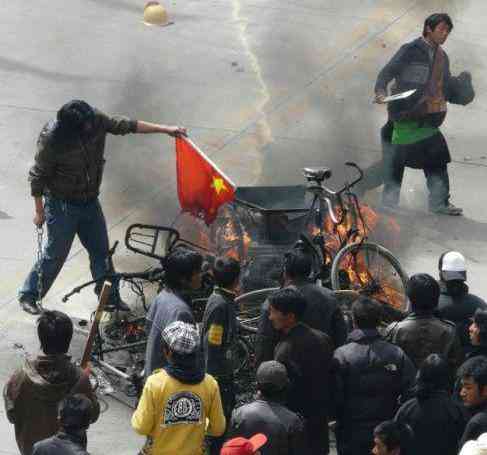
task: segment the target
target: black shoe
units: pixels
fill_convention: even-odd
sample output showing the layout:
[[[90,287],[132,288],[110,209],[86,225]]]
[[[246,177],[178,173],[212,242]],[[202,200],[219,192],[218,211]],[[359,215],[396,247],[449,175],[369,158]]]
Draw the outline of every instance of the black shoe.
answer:
[[[463,215],[463,209],[455,206],[453,204],[449,203],[448,205],[430,210],[432,213],[445,215],[454,216],[459,216]]]
[[[25,299],[19,299],[19,304],[23,311],[24,311],[29,314],[33,315],[37,315],[41,314],[41,310],[37,304],[36,302]]]

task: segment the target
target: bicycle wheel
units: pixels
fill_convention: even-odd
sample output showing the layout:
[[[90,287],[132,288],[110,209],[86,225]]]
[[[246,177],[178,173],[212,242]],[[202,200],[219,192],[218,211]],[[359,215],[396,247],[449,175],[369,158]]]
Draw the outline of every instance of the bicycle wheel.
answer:
[[[385,248],[377,244],[368,242],[347,245],[339,251],[333,261],[331,274],[332,286],[333,290],[357,290],[360,294],[365,295],[385,304],[391,309],[391,314],[386,317],[394,318],[394,313],[406,311],[407,300],[405,293],[405,289],[408,278],[397,259]]]
[[[280,289],[276,287],[272,288],[261,289],[245,293],[237,297],[235,301],[238,306],[239,310],[237,317],[237,321],[243,331],[254,333],[256,333],[260,317],[261,309],[262,305],[270,293]]]

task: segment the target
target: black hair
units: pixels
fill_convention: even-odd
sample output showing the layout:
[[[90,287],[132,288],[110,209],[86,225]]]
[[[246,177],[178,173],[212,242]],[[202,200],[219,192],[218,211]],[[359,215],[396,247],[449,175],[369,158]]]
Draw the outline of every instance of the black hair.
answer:
[[[62,312],[53,310],[53,311],[46,310],[42,312],[37,321],[37,330],[42,350],[46,355],[65,354],[69,349],[73,334],[73,324],[68,315]]]
[[[81,131],[86,124],[94,121],[95,114],[93,109],[87,102],[80,100],[72,100],[61,107],[57,113],[57,121],[60,127],[63,129],[75,132],[76,131]]]
[[[480,345],[487,346],[487,310],[483,310],[479,308],[475,312],[473,316],[473,322],[477,325],[479,329],[479,333]]]
[[[213,266],[213,274],[216,284],[221,287],[225,288],[231,286],[238,280],[240,273],[240,264],[235,258],[229,257],[221,257],[217,258]]]
[[[429,27],[431,31],[434,31],[437,26],[442,22],[446,23],[449,28],[450,33],[454,29],[453,23],[449,15],[445,13],[436,13],[427,17],[424,23],[423,30],[423,36],[426,37],[427,35],[427,28]]]
[[[91,401],[83,394],[75,394],[73,395],[69,395],[60,402],[59,409],[59,419],[61,427],[68,430],[73,430],[86,429],[90,426],[93,409]]]
[[[352,304],[352,314],[353,320],[358,329],[376,329],[381,320],[383,315],[382,313],[382,309],[379,303],[372,299],[365,297],[361,297]]]
[[[281,388],[277,388],[274,384],[265,383],[261,384],[257,383],[257,390],[261,393],[262,397],[270,401],[278,402],[283,403],[287,400],[288,387]]]
[[[290,286],[277,290],[268,297],[269,304],[278,311],[284,314],[294,314],[297,321],[301,320],[305,312],[307,304],[305,299],[301,292],[294,287]]]
[[[295,248],[285,253],[284,258],[283,264],[284,272],[291,278],[309,278],[312,268],[312,258],[310,254],[305,251],[301,248]]]
[[[438,305],[440,293],[440,287],[436,280],[428,274],[423,273],[413,275],[409,280],[406,287],[406,293],[411,303],[412,309],[414,311],[422,311],[424,312],[433,311]]]
[[[483,357],[479,356],[477,357],[473,357],[470,361],[465,364],[464,368],[462,368],[462,378],[472,378],[475,384],[477,384],[479,388],[487,385],[487,360]]]
[[[401,455],[407,455],[413,443],[413,432],[410,426],[406,424],[392,420],[387,420],[376,426],[374,430],[374,437],[378,438],[386,446],[389,451],[399,448]]]
[[[446,360],[439,354],[430,354],[421,364],[417,374],[416,391],[416,396],[421,400],[427,398],[434,392],[440,390],[448,390],[450,383],[450,375],[449,366]]]
[[[184,288],[184,284],[183,280],[190,280],[193,274],[201,270],[203,259],[201,254],[193,250],[186,248],[177,248],[169,254],[164,261],[165,275],[165,280],[168,287],[174,290],[181,290]]]

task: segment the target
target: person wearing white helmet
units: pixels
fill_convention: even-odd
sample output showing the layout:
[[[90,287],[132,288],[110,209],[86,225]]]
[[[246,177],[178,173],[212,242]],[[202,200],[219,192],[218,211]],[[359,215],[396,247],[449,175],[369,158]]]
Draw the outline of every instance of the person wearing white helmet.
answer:
[[[467,269],[465,257],[459,251],[446,251],[440,256],[438,265],[439,271],[439,275],[440,295],[438,307],[438,313],[441,318],[449,320],[455,323],[458,336],[460,340],[465,353],[467,354],[472,351],[473,347],[469,335],[469,327],[473,316],[477,309],[483,310],[487,310],[487,304],[484,300],[477,296],[469,293],[469,288],[466,283],[467,277]]]

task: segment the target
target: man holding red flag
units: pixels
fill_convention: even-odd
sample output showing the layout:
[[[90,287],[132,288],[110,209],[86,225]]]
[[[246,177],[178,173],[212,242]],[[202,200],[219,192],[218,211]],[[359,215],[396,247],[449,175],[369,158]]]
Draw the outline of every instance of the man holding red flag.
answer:
[[[233,182],[219,170],[216,166],[189,138],[180,136],[176,140],[177,168],[177,176],[178,196],[182,210],[190,212],[192,215],[203,218],[208,226],[216,219],[218,208],[222,205],[233,200],[235,193],[235,186]]]

